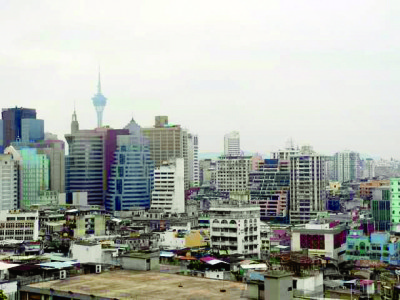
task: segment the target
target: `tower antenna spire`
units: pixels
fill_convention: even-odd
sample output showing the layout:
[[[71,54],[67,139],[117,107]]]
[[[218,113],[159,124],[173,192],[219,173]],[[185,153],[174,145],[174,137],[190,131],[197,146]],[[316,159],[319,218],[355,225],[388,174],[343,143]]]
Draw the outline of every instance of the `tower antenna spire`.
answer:
[[[98,92],[100,95],[101,91],[101,72],[100,65],[99,63],[98,72]]]

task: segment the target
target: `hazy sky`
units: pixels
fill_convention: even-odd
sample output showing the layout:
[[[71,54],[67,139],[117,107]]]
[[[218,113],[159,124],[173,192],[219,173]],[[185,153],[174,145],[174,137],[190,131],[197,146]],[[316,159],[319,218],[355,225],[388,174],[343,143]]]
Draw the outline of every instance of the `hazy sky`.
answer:
[[[312,0],[260,1],[212,0],[72,1],[0,1],[0,95],[1,107],[23,106],[37,109],[38,117],[45,120],[45,130],[56,133],[61,137],[70,130],[70,122],[75,100],[81,129],[95,128],[96,116],[91,99],[96,90],[98,64],[101,64],[103,93],[109,99],[104,114],[104,123],[116,128],[122,127],[133,117],[142,126],[153,126],[155,115],[168,115],[171,123],[179,124],[198,134],[201,152],[217,152],[223,150],[223,134],[233,130],[240,131],[242,148],[248,151],[268,152],[283,147],[290,136],[298,143],[310,143],[317,151],[328,154],[341,150],[348,149],[379,156],[400,158],[400,101],[400,0],[340,0],[330,1]]]

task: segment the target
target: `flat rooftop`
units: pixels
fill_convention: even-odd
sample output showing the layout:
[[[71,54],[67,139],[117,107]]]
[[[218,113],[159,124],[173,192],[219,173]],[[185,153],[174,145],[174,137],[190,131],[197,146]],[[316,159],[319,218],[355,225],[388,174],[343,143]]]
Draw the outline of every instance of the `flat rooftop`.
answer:
[[[74,277],[64,280],[60,280],[44,282],[28,285],[27,288],[32,288],[38,292],[52,288],[56,291],[66,292],[70,291],[74,293],[102,297],[122,299],[155,299],[165,300],[188,299],[194,300],[240,299],[247,299],[246,285],[239,282],[224,281],[180,275],[166,273],[122,270],[107,272],[99,274],[91,274]],[[219,292],[223,287],[227,292]],[[182,287],[178,287],[181,283]]]

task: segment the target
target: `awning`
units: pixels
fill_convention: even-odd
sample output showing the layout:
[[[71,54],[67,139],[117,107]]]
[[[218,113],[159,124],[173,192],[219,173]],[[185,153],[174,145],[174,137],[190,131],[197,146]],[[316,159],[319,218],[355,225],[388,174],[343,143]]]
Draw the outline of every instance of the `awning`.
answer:
[[[78,264],[78,262],[74,262],[73,261],[69,262],[52,262],[37,264],[38,265],[44,268],[60,269],[67,268],[68,268],[76,264]]]

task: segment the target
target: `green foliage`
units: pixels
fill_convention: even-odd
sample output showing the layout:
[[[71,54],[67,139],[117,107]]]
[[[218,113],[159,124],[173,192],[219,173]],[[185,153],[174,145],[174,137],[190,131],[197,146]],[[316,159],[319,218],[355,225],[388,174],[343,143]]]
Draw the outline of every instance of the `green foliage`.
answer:
[[[3,290],[0,290],[0,300],[7,300],[8,299],[6,295],[4,294]]]

